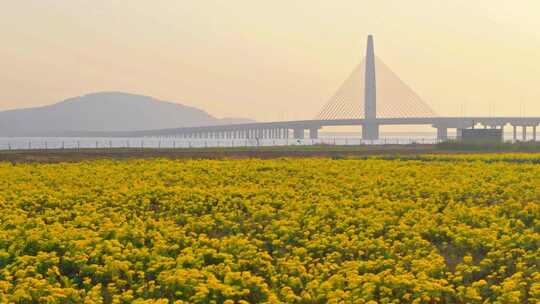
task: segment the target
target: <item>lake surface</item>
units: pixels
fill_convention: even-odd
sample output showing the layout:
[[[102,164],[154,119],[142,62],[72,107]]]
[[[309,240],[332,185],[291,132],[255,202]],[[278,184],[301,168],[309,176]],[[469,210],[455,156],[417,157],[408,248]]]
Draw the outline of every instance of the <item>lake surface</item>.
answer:
[[[101,137],[97,138],[57,137],[0,137],[0,150],[55,149],[100,148],[175,148],[216,147],[269,146],[300,145],[328,144],[345,145],[374,144],[400,144],[423,143],[428,144],[437,142],[436,133],[419,132],[397,133],[381,133],[381,139],[373,141],[363,141],[360,134],[348,132],[321,133],[319,139],[314,140],[310,139],[298,140],[292,138],[284,139],[191,139],[146,137],[142,138],[105,138]],[[504,134],[506,140],[512,140],[512,132]]]

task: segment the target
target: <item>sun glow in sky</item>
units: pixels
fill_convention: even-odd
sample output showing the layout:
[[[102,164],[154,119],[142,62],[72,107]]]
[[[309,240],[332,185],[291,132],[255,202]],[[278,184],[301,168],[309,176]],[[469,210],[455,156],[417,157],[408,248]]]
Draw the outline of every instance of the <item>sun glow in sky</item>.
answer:
[[[364,55],[367,34],[374,34],[377,55],[441,115],[540,115],[540,1],[534,0],[408,0],[365,1],[361,0],[276,0],[272,1],[254,0],[154,0],[3,0],[0,16],[0,110],[49,104],[70,97],[98,91],[123,91],[148,95],[202,108],[217,116],[248,117],[263,120],[313,118]]]

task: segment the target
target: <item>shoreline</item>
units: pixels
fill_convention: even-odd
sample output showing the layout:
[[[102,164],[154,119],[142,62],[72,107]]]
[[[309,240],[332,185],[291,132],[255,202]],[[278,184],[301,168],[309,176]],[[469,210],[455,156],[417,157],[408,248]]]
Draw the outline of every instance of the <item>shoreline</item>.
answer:
[[[488,148],[477,150],[442,147],[435,145],[420,145],[377,145],[355,146],[330,146],[324,145],[318,146],[256,147],[240,148],[180,148],[176,149],[162,148],[143,148],[79,149],[33,150],[10,150],[0,151],[0,162],[23,163],[47,163],[78,162],[105,159],[121,160],[134,159],[164,158],[173,159],[235,159],[258,158],[262,159],[320,157],[333,158],[379,156],[413,155],[432,154],[469,154],[492,153],[498,154],[503,153],[539,153],[540,151],[524,149],[502,150],[492,150]]]

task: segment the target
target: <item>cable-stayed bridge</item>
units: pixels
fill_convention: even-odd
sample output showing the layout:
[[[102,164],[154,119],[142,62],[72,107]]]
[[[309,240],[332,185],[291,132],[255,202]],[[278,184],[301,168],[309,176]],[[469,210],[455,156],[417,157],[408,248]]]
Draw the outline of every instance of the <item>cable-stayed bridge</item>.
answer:
[[[379,127],[386,125],[428,125],[437,129],[437,138],[442,141],[448,137],[448,129],[465,129],[477,126],[502,129],[506,126],[513,126],[513,140],[517,140],[517,128],[522,128],[522,136],[525,141],[528,128],[532,128],[532,139],[536,140],[536,130],[540,122],[540,117],[441,117],[375,55],[373,36],[369,35],[365,60],[357,66],[315,118],[311,120],[283,121],[179,128],[128,132],[116,132],[118,136],[171,136],[183,138],[204,139],[281,139],[290,138],[303,139],[307,130],[310,138],[317,139],[320,128],[332,126],[362,126],[362,138],[366,140],[379,140]]]

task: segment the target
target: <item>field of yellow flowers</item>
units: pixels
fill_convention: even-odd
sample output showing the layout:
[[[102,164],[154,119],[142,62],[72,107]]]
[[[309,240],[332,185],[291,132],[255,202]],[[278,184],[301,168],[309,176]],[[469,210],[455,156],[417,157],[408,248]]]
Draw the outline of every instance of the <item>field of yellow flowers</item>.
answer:
[[[68,164],[0,164],[0,303],[540,303],[540,167],[537,157],[479,155],[475,156],[428,156],[417,159],[346,159],[204,160],[164,160],[96,161]]]

